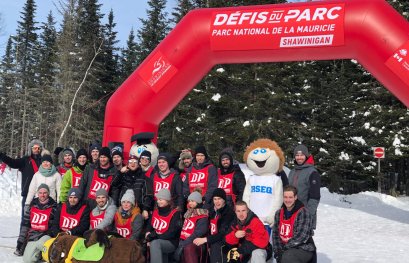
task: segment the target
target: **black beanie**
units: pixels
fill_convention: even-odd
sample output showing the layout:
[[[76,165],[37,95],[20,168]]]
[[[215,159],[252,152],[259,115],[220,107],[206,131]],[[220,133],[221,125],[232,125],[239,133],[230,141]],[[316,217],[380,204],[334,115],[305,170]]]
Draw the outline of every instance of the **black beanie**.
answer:
[[[151,161],[151,152],[147,150],[145,150],[140,154],[140,158],[144,157],[142,156],[148,157]]]
[[[113,157],[115,155],[119,155],[122,159],[123,157],[123,150],[121,146],[117,145],[118,146],[113,147],[111,151],[111,156]]]
[[[56,147],[54,151],[54,153],[57,157],[60,153],[64,148],[62,147]]]
[[[225,189],[220,188],[216,188],[213,193],[212,198],[213,200],[213,197],[219,197],[225,200],[226,202],[226,194],[224,190]]]
[[[198,146],[195,150],[195,157],[196,155],[196,154],[200,153],[205,155],[206,158],[208,158],[208,155],[205,147],[203,146]]]
[[[41,162],[46,161],[51,162],[49,163],[53,164],[53,161],[51,155],[47,154],[43,155],[41,158]]]
[[[105,156],[109,158],[110,162],[112,162],[111,152],[109,148],[107,147],[102,147],[100,151],[99,152],[99,156]]]
[[[88,159],[88,155],[87,151],[83,148],[82,148],[78,150],[76,156],[78,158],[83,155],[87,157]]]

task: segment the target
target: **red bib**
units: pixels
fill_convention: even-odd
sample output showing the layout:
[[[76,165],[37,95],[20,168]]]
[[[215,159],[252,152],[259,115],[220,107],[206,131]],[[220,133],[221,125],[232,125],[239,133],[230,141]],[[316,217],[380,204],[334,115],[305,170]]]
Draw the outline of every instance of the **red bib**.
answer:
[[[93,175],[92,181],[90,189],[88,196],[89,199],[96,199],[96,191],[101,188],[104,188],[108,193],[110,188],[112,180],[113,180],[113,176],[109,176],[106,178],[101,178],[98,176],[98,172],[95,168]]]
[[[289,219],[284,219],[284,210],[282,207],[280,211],[279,231],[280,237],[282,241],[282,242],[286,244],[293,236],[294,227],[294,223],[296,219],[297,215],[300,210],[300,209],[295,212]]]
[[[68,231],[72,229],[77,226],[78,226],[79,223],[83,212],[86,207],[86,205],[84,205],[80,208],[78,212],[74,214],[69,214],[66,210],[67,206],[66,203],[63,203],[61,210],[60,219],[59,225],[61,230],[66,231]]]
[[[170,191],[173,178],[175,174],[175,173],[170,174],[170,175],[165,178],[161,178],[158,173],[155,173],[154,176],[153,180],[154,194],[155,196],[163,187],[169,190]],[[157,200],[156,195],[155,198],[155,200]]]
[[[180,236],[180,239],[184,240],[186,239],[193,234],[194,230],[196,224],[199,219],[207,217],[206,215],[199,215],[201,216],[196,216],[188,218],[185,219],[184,222]]]
[[[217,215],[214,219],[210,219],[210,234],[213,235],[218,233],[217,225],[218,219],[219,221],[219,216]]]
[[[192,166],[192,169],[188,176],[188,180],[190,192],[192,193],[195,189],[196,188],[201,188],[202,190],[202,196],[205,196],[207,190],[208,178],[209,173],[208,170],[208,169],[211,165],[207,166],[202,169],[196,170],[194,166]]]
[[[48,225],[50,218],[52,207],[43,210],[35,207],[32,207],[30,213],[30,217],[31,229],[43,232],[48,230]]]
[[[150,166],[146,172],[145,171],[145,176],[149,178],[150,178],[152,173],[154,169],[153,170],[153,166]]]
[[[173,216],[177,210],[175,209],[174,209],[170,212],[168,216],[164,217],[159,215],[158,211],[156,208],[153,212],[151,224],[157,234],[162,234],[166,232],[169,228],[170,222]]]
[[[82,177],[82,173],[78,173],[73,169],[75,168],[71,168],[72,180],[71,184],[73,188],[78,188],[80,183],[80,181]]]
[[[33,160],[30,156],[29,160],[30,159],[31,164],[34,171],[34,173],[38,172],[38,166],[34,160],[34,158]]]
[[[101,222],[104,218],[105,214],[105,211],[103,211],[100,215],[94,216],[91,210],[90,215],[90,227],[91,229],[95,229]]]
[[[122,237],[127,238],[129,239],[132,233],[132,227],[131,225],[132,221],[132,217],[128,218],[125,222],[125,224],[120,224],[119,222],[119,218],[118,211],[115,215],[114,220],[117,231]]]

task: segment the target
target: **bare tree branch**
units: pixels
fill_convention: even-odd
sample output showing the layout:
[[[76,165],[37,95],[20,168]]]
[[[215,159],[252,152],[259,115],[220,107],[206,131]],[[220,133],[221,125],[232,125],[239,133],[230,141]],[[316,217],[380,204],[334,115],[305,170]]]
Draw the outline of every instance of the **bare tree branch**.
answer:
[[[70,111],[69,115],[63,130],[59,138],[58,143],[57,145],[60,146],[61,144],[62,138],[64,137],[66,130],[70,123],[73,112],[73,109],[78,93],[82,87],[88,75],[89,71],[91,68],[93,63],[98,55],[102,50],[101,48],[103,44],[103,40],[102,40],[99,46],[95,51],[94,57],[92,59],[85,73],[82,81],[77,89],[75,93],[71,104]]]

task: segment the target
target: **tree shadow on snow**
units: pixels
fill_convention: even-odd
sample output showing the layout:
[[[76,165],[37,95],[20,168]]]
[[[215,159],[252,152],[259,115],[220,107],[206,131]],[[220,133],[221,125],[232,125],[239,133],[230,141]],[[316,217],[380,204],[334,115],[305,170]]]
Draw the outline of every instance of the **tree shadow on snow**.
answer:
[[[331,259],[330,258],[329,259],[327,255],[323,253],[317,252],[317,262],[320,263],[331,263]]]

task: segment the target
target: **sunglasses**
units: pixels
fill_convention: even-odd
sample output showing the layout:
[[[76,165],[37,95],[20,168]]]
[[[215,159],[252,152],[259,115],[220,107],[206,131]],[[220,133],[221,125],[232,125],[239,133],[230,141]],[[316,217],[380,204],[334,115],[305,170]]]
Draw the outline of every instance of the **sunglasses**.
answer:
[[[33,147],[32,148],[32,149],[37,150],[37,149],[41,149],[41,147],[35,146]]]
[[[129,162],[127,163],[137,163],[138,161],[139,160],[132,159],[127,161]]]

